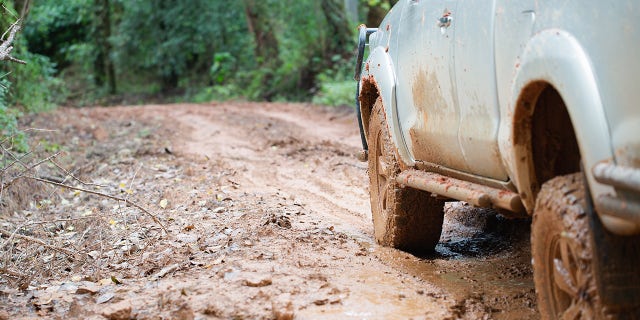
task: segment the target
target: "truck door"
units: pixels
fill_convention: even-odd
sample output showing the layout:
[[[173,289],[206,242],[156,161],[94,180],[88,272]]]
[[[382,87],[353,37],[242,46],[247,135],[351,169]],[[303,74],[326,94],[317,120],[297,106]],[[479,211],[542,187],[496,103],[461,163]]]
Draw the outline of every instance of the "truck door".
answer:
[[[396,95],[398,119],[403,138],[409,151],[415,160],[420,160],[468,172],[467,164],[464,158],[458,136],[460,113],[457,100],[454,63],[453,59],[456,22],[455,14],[458,0],[403,0],[408,2],[403,8],[401,26],[380,26],[391,28],[399,28],[399,37],[397,62],[397,88]],[[452,16],[453,20],[447,20]]]
[[[455,80],[457,91],[460,120],[457,135],[469,171],[475,174],[500,180],[509,179],[501,160],[497,139],[500,117],[496,80],[496,69],[494,40],[495,0],[459,0],[457,10],[453,15],[456,33],[454,49]]]

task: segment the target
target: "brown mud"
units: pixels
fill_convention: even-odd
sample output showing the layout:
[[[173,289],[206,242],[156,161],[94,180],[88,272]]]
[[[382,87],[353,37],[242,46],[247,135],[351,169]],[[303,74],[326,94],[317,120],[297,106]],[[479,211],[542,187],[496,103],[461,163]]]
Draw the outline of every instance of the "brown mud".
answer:
[[[56,217],[76,217],[74,212],[91,211],[97,216],[90,232],[80,232],[87,225],[71,221],[47,241],[54,241],[64,235],[69,242],[82,233],[86,241],[69,245],[86,259],[81,263],[58,260],[69,266],[34,275],[26,285],[8,275],[0,277],[0,318],[184,319],[538,319],[530,262],[529,221],[507,220],[490,210],[481,210],[460,202],[447,203],[443,233],[434,255],[419,257],[376,245],[372,233],[366,164],[355,159],[360,139],[353,111],[297,104],[220,103],[199,105],[187,104],[77,109],[62,109],[33,119],[24,125],[58,131],[34,133],[38,139],[63,146],[66,164],[82,179],[100,182],[102,190],[125,194],[158,217],[168,233],[142,212],[101,197],[82,196],[53,187],[48,205],[0,213],[4,229],[15,227],[26,212],[42,221]],[[104,233],[96,248],[82,245],[101,227]],[[4,257],[21,258],[14,252],[2,252]]]

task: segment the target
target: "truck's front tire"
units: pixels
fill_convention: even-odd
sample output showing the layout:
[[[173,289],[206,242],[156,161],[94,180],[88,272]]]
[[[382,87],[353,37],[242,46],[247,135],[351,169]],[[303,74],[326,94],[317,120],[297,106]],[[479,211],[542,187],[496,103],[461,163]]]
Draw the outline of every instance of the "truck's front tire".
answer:
[[[388,246],[415,253],[428,252],[433,250],[439,239],[441,234],[444,212],[444,202],[433,197],[428,193],[420,190],[404,187],[398,184],[395,179],[400,170],[396,156],[396,150],[391,140],[382,103],[379,97],[373,108],[370,119],[368,136],[369,150],[368,166],[369,170],[371,205],[375,239],[380,245]]]

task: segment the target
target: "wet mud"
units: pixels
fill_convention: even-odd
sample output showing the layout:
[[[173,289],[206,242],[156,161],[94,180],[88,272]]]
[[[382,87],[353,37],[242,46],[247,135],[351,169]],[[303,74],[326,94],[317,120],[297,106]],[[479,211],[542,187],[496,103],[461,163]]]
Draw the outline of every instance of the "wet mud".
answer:
[[[529,220],[507,220],[494,211],[478,209],[460,202],[447,203],[442,236],[434,254],[419,257],[377,245],[373,239],[366,165],[355,158],[361,144],[354,111],[295,104],[224,103],[220,104],[123,107],[58,110],[32,126],[52,124],[67,128],[57,142],[79,141],[78,146],[69,146],[66,151],[78,160],[93,157],[82,176],[118,186],[124,172],[135,177],[135,200],[154,211],[170,232],[154,234],[153,244],[121,253],[114,237],[115,257],[96,256],[104,265],[84,265],[94,271],[76,270],[35,279],[26,291],[13,288],[10,282],[0,282],[0,318],[114,318],[120,314],[139,319],[175,318],[186,319],[538,319],[530,262]],[[116,220],[132,209],[126,207],[111,217],[101,199],[87,200],[82,204],[105,216],[105,221]],[[117,277],[119,284],[102,280]],[[69,290],[89,286],[92,290]],[[61,214],[71,212],[61,206]]]

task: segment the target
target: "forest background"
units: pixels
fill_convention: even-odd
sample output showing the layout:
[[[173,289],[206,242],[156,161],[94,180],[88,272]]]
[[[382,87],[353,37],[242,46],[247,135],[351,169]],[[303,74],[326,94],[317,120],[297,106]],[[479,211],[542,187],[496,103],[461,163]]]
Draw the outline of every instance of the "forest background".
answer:
[[[81,107],[90,105],[139,104],[153,102],[198,102],[231,100],[274,101],[307,101],[327,105],[353,105],[355,86],[353,75],[358,24],[377,26],[396,0],[78,0],[1,0],[0,29],[7,30],[17,21],[23,26],[13,43],[13,56],[28,63],[22,64],[3,62],[0,66],[0,136],[13,140],[11,144],[18,149],[26,145],[18,124],[21,115],[49,110],[60,105]]]

